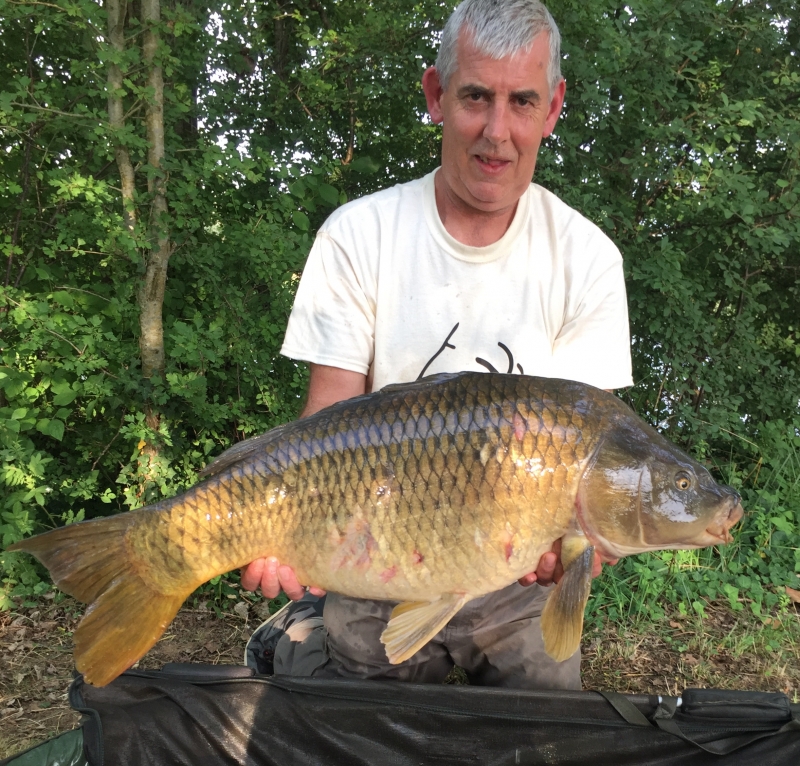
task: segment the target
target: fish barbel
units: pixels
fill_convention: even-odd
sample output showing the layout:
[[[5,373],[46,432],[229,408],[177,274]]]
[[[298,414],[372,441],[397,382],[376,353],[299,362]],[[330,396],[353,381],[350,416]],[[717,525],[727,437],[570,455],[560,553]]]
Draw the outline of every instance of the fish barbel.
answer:
[[[89,606],[74,635],[76,667],[92,685],[105,685],[140,658],[154,645],[192,591],[207,580],[267,555],[293,567],[300,581],[353,597],[400,601],[381,639],[393,664],[407,659],[432,638],[467,601],[504,587],[535,569],[542,554],[560,537],[565,574],[548,599],[541,623],[547,652],[560,661],[577,651],[596,549],[610,558],[661,548],[695,548],[731,540],[728,529],[743,515],[737,493],[714,482],[708,471],[649,427],[615,396],[584,384],[563,380],[485,373],[434,376],[349,400],[231,447],[205,469],[206,479],[181,495],[135,511],[70,525],[18,542],[8,549],[31,552],[46,565],[58,587]]]

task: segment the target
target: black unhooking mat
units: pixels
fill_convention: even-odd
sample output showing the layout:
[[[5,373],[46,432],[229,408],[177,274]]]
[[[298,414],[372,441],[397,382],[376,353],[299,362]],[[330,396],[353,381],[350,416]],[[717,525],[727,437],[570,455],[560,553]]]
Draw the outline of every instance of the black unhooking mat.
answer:
[[[249,668],[195,665],[169,665],[159,672],[128,672],[105,688],[90,687],[77,678],[70,691],[71,704],[89,716],[83,726],[84,753],[89,766],[187,766],[327,764],[390,766],[461,764],[543,764],[608,766],[674,765],[797,766],[800,762],[800,706],[791,705],[784,694],[687,689],[680,698],[579,692],[537,692],[370,681],[342,681],[254,676]]]
[[[70,702],[87,716],[83,726],[83,754],[80,758],[79,731],[63,737],[70,754],[57,757],[56,762],[94,766],[188,766],[326,764],[393,766],[464,764],[543,764],[609,766],[652,765],[797,766],[800,762],[800,709],[781,694],[688,689],[681,698],[580,692],[529,692],[461,686],[441,686],[371,681],[328,681],[272,676],[253,676],[250,668],[201,665],[168,665],[160,672],[127,672],[104,689],[87,686],[79,676],[70,689]],[[18,763],[27,766],[56,766],[45,746],[28,751]]]

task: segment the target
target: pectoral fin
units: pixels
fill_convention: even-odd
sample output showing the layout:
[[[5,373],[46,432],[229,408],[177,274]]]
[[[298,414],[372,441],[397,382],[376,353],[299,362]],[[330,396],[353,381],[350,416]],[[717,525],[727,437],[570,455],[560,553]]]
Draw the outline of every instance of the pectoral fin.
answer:
[[[431,602],[402,602],[395,607],[380,640],[384,645],[390,664],[399,664],[412,656],[435,636],[472,596],[465,594],[445,594],[438,600]]]
[[[558,662],[563,662],[573,655],[579,648],[585,607],[590,592],[594,554],[593,548],[582,534],[564,538],[562,546],[562,562],[565,568],[565,573],[549,597],[542,613],[541,626],[545,649],[548,655]]]

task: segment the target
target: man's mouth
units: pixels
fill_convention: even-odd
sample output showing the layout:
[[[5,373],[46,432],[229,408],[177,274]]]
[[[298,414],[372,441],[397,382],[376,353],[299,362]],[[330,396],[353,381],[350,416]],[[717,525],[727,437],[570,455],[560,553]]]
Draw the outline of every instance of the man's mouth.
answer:
[[[510,164],[510,160],[502,158],[494,157],[488,155],[476,154],[475,157],[479,164],[483,169],[491,172],[502,170]]]

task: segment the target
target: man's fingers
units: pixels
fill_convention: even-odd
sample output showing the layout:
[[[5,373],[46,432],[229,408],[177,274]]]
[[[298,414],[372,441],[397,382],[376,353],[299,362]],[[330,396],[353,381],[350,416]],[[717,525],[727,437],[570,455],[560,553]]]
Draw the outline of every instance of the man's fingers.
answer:
[[[531,573],[519,579],[519,583],[524,586],[528,586],[536,582],[543,586],[548,586],[554,583],[558,583],[563,575],[564,570],[560,559],[561,539],[554,542],[552,551],[544,553],[541,557],[535,573]],[[593,560],[592,578],[600,575],[603,563],[616,564],[619,559],[606,559],[596,553]]]
[[[260,587],[262,594],[265,598],[276,598],[282,589],[291,600],[298,600],[304,596],[305,589],[299,582],[292,568],[287,565],[281,565],[277,558],[272,557],[257,559],[241,569],[241,584],[247,590],[254,591]],[[316,587],[309,587],[309,593],[321,597],[326,595],[326,591]]]
[[[265,560],[261,581],[261,587],[262,595],[266,598],[276,598],[280,592],[281,588],[278,574],[279,562],[276,558],[270,557]]]
[[[544,586],[548,586],[560,579],[559,572],[560,560],[558,554],[552,550],[542,555],[536,570],[537,581]]]
[[[563,572],[557,552],[550,551],[543,554],[534,573],[530,573],[519,579],[519,583],[524,586],[528,586],[536,582],[543,586],[548,586],[559,580]]]
[[[287,565],[283,565],[278,567],[278,576],[282,589],[291,600],[299,600],[305,593],[305,589],[298,581],[293,569]]]
[[[265,564],[265,559],[261,558],[252,562],[241,570],[241,584],[246,590],[255,591],[260,585]]]

